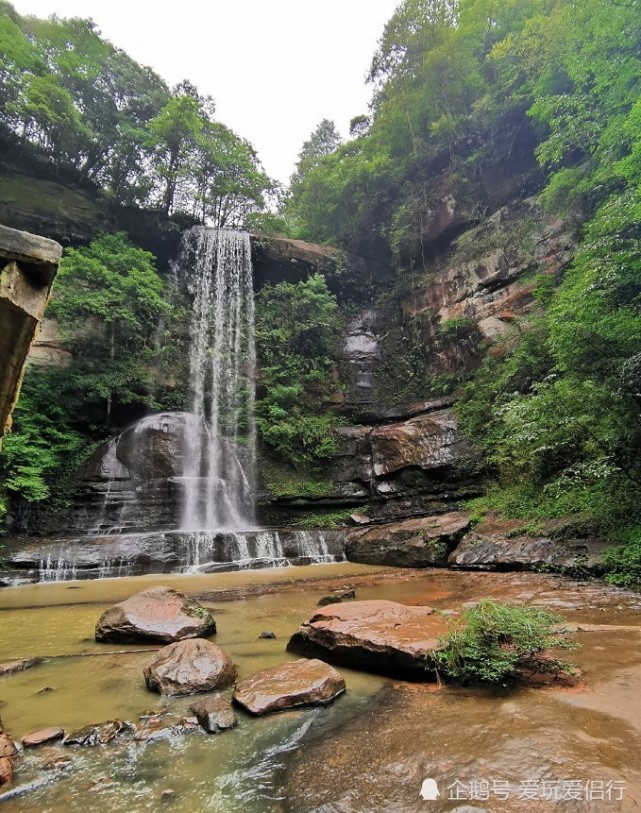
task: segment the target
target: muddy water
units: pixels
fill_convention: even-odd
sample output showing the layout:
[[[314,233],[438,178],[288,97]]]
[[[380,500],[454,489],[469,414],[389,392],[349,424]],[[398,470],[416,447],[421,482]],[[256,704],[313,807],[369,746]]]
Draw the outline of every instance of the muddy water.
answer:
[[[486,596],[549,606],[578,627],[582,648],[570,656],[584,672],[584,683],[575,689],[527,689],[493,692],[416,686],[343,670],[349,691],[328,709],[299,711],[257,719],[241,715],[239,728],[223,735],[183,734],[147,744],[121,743],[95,748],[49,747],[23,755],[17,783],[46,780],[47,786],[2,805],[3,812],[109,810],[115,813],[154,810],[229,813],[309,813],[327,804],[322,813],[410,813],[428,810],[440,813],[468,803],[492,811],[550,810],[631,811],[641,806],[641,692],[641,599],[620,591],[532,574],[477,574],[393,571],[343,564],[306,568],[197,576],[168,576],[13,587],[0,591],[0,662],[19,657],[46,656],[46,662],[19,675],[0,679],[0,715],[14,738],[45,725],[59,725],[69,730],[115,717],[134,720],[147,708],[172,711],[176,719],[188,712],[189,699],[162,699],[146,691],[141,675],[149,647],[97,645],[92,632],[100,613],[110,604],[152,584],[168,584],[198,597],[213,610],[219,630],[215,640],[235,659],[241,676],[290,658],[283,650],[290,635],[332,585],[356,583],[358,598],[385,598],[446,609]],[[622,799],[518,799],[519,786],[526,781],[568,782],[626,782]],[[472,781],[509,783],[508,799],[450,800],[446,787],[457,779],[469,788]],[[418,799],[421,781],[428,776],[439,781],[441,799],[427,803]],[[74,760],[66,772],[43,772],[44,762],[63,753]],[[276,640],[257,639],[263,629],[276,632]]]

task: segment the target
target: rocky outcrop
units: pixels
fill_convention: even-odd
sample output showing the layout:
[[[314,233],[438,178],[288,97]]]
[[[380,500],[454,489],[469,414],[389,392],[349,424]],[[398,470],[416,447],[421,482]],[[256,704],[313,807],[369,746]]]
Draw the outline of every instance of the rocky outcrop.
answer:
[[[255,286],[258,290],[266,284],[274,285],[283,282],[295,283],[306,279],[313,274],[321,274],[325,276],[328,286],[340,301],[363,301],[374,280],[381,278],[385,271],[385,265],[375,260],[366,260],[359,256],[327,246],[314,244],[298,240],[252,234],[251,239]]]
[[[154,587],[139,593],[105,611],[97,624],[95,635],[97,642],[113,642],[134,643],[142,641],[173,642],[189,638],[199,638],[212,635],[216,632],[215,622],[210,613],[196,601],[175,590],[165,587]]]
[[[450,555],[448,561],[449,566],[456,569],[496,571],[545,570],[563,573],[588,573],[599,574],[603,572],[603,565],[601,555],[606,547],[606,543],[594,540],[568,540],[539,537],[485,533],[471,533],[466,535],[458,546]]]
[[[18,756],[17,750],[12,740],[5,731],[1,719],[0,722],[0,787],[10,784],[13,780],[15,768],[17,764]]]
[[[461,476],[458,471],[469,457],[469,448],[457,437],[455,412],[447,406],[452,400],[437,399],[432,401],[413,404],[405,410],[393,409],[386,411],[386,424],[374,427],[360,426],[339,428],[336,433],[338,450],[330,471],[332,487],[322,498],[308,498],[304,494],[273,498],[270,502],[271,515],[279,521],[281,511],[285,518],[305,506],[317,512],[324,505],[357,507],[364,520],[383,522],[404,517],[455,511],[463,500],[479,493],[478,483],[468,476]],[[397,416],[407,417],[398,421]]]
[[[438,647],[438,638],[447,631],[446,620],[429,607],[410,607],[394,602],[382,601],[359,601],[337,604],[317,610],[311,618],[300,626],[288,643],[288,651],[310,657],[320,658],[355,669],[418,679],[433,679],[435,675],[434,653]]]
[[[346,686],[345,681],[338,671],[320,660],[303,658],[264,670],[241,681],[237,686],[233,696],[233,701],[254,715],[260,715],[305,706],[325,706],[332,702],[345,691]]]
[[[199,723],[207,733],[214,734],[234,728],[238,724],[238,720],[229,700],[218,693],[210,697],[202,700],[191,705],[190,709],[196,717]]]
[[[0,225],[0,440],[9,421],[19,390],[26,358],[36,334],[48,301],[62,251],[61,246],[50,240]]]
[[[206,640],[198,639],[183,640],[165,647],[158,652],[144,669],[145,682],[150,691],[156,691],[164,695],[179,696],[211,691],[228,686],[234,682],[236,675],[236,668],[227,654],[219,647]]]
[[[346,556],[351,561],[376,565],[387,565],[403,567],[442,567],[447,565],[448,556],[471,525],[469,515],[463,512],[454,512],[441,515],[407,520],[402,522],[375,526],[349,531],[347,535]]]

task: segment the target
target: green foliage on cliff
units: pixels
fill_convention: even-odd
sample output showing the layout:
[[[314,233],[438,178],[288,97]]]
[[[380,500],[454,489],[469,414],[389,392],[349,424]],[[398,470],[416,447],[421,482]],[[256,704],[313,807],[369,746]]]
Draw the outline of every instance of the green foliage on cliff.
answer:
[[[124,410],[128,404],[151,407],[182,406],[164,402],[155,381],[162,376],[165,354],[173,348],[163,349],[159,329],[164,321],[180,318],[169,292],[155,269],[153,256],[132,244],[123,233],[99,236],[85,248],[67,250],[61,262],[55,293],[48,312],[57,319],[65,346],[72,354],[69,366],[58,368],[31,366],[27,368],[22,394],[14,416],[12,432],[6,437],[0,460],[0,489],[16,503],[45,503],[53,509],[63,506],[71,486],[71,476],[96,443],[108,433],[114,410]]]
[[[31,371],[26,377],[19,402],[13,416],[13,431],[6,436],[0,457],[0,489],[5,495],[30,503],[48,501],[52,508],[61,507],[67,495],[71,476],[93,447],[91,438],[73,428],[68,410],[69,403],[65,377],[59,370]]]
[[[339,328],[337,299],[329,292],[324,276],[316,274],[297,284],[283,283],[262,288],[256,299],[256,341],[259,354],[259,399],[256,406],[257,424],[262,439],[281,459],[298,466],[312,466],[332,458],[336,450],[336,444],[332,431],[338,420],[327,407],[327,400],[335,388],[331,378],[334,350]]]
[[[435,190],[433,182],[445,165],[473,198],[478,171],[500,156],[509,156],[512,146],[530,127],[538,161],[550,177],[546,198],[550,204],[594,210],[606,195],[620,187],[620,174],[638,178],[641,173],[639,123],[641,119],[641,11],[638,0],[445,0],[403,0],[387,25],[373,59],[369,79],[373,88],[372,115],[354,139],[319,157],[302,181],[293,182],[287,210],[296,217],[301,237],[345,245],[362,234],[384,236],[390,243],[401,244],[409,232],[417,231],[428,216]]]
[[[92,20],[21,17],[6,0],[0,1],[0,136],[16,145],[21,155],[26,151],[41,157],[80,182],[91,182],[119,204],[144,206],[169,212],[185,212],[220,226],[239,226],[250,212],[262,209],[273,184],[263,171],[251,145],[214,118],[214,103],[185,80],[171,90],[155,72],[139,64],[101,37]]]

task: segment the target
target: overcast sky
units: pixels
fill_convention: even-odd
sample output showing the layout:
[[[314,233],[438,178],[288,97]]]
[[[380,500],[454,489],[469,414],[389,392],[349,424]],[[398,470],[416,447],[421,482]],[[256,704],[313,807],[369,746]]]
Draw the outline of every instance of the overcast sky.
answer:
[[[11,0],[18,13],[24,14],[92,17],[105,37],[140,62],[154,68],[171,86],[186,77],[215,99],[219,119],[254,144],[268,174],[282,181],[288,180],[303,142],[322,118],[331,118],[345,137],[351,117],[366,112],[371,90],[364,81],[376,43],[400,0],[198,0]]]

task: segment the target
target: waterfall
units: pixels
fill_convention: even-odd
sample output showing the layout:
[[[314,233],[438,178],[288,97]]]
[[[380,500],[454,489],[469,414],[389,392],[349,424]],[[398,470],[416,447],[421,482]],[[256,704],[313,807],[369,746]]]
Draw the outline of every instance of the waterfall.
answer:
[[[196,227],[185,233],[176,267],[177,276],[186,280],[187,288],[194,300],[190,328],[190,370],[191,410],[196,419],[186,424],[183,475],[184,494],[180,530],[236,529],[253,525],[256,457],[256,436],[254,416],[254,383],[255,361],[253,283],[249,234],[243,232]]]

